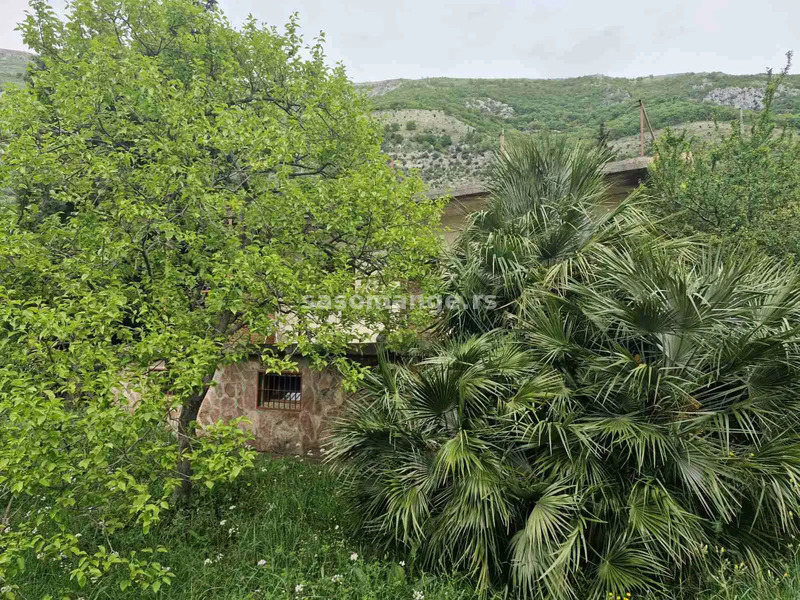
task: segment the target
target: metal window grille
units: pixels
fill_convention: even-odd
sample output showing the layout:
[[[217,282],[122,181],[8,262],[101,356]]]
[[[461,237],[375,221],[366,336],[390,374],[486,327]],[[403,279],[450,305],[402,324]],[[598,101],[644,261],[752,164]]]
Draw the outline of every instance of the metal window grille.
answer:
[[[283,374],[259,373],[258,386],[258,407],[268,409],[293,410],[300,410],[300,406],[302,393],[301,378],[300,374]]]

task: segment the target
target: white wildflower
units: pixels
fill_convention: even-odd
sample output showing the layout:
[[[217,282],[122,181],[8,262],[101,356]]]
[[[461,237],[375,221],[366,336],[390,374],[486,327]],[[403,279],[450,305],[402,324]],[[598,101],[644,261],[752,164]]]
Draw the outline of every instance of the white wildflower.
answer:
[[[228,520],[224,519],[219,522],[220,527],[221,526],[225,526]]]
[[[333,584],[341,583],[343,580],[343,576],[339,574],[337,574],[332,576],[331,580]]]
[[[405,567],[406,565],[405,561],[400,561],[399,564],[401,567]]]
[[[413,600],[424,600],[424,595],[423,591],[415,590],[412,596]]]
[[[302,584],[297,584],[294,589],[295,593],[298,594],[302,593],[304,589],[304,585]]]
[[[207,566],[208,565],[212,564],[212,562],[213,562],[211,558],[206,558],[203,563],[203,564]]]
[[[258,561],[257,565],[260,567],[262,567],[266,565],[267,563],[265,559],[262,559]]]
[[[350,559],[352,561],[357,561],[358,559],[358,554],[354,552],[352,554],[351,552]]]
[[[232,511],[236,509],[236,505],[231,505],[228,509]]]

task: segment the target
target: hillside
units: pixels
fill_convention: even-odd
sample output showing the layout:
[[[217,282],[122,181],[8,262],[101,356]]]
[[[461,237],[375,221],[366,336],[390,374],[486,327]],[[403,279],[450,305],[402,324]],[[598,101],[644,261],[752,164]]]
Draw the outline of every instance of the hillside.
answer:
[[[376,118],[384,126],[384,148],[398,168],[415,169],[435,189],[481,182],[502,132],[507,137],[539,131],[561,132],[575,138],[596,139],[602,125],[607,132],[610,145],[622,159],[637,155],[639,125],[638,98],[645,102],[650,120],[657,134],[665,127],[681,128],[706,139],[713,138],[743,111],[746,123],[761,106],[766,75],[729,75],[722,73],[687,73],[673,75],[641,77],[630,79],[594,75],[576,78],[544,80],[520,79],[459,79],[437,78],[414,80],[399,79],[355,84],[371,99]],[[800,75],[789,75],[774,105],[781,124],[791,128],[800,128]],[[22,84],[25,66],[33,55],[23,52],[0,49],[0,85],[7,83]]]
[[[32,55],[25,52],[12,50],[0,49],[0,86],[10,83],[21,85],[23,84],[23,78],[26,66]]]
[[[746,123],[761,106],[767,75],[729,75],[721,73],[687,73],[626,79],[596,75],[577,78],[550,80],[511,79],[452,79],[394,80],[357,84],[370,98],[385,132],[384,147],[399,167],[419,169],[423,177],[434,187],[465,184],[480,180],[501,132],[507,137],[544,130],[564,133],[576,138],[596,139],[603,123],[611,146],[618,151],[618,159],[638,155],[639,99],[644,101],[652,126],[657,130],[667,127],[685,128],[705,138],[713,137],[743,110]],[[780,124],[793,128],[800,127],[800,74],[787,77],[775,105]]]

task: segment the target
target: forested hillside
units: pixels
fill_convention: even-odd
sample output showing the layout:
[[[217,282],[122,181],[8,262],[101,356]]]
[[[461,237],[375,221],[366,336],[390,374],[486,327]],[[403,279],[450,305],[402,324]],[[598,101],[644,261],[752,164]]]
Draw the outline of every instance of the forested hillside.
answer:
[[[595,139],[604,134],[621,159],[638,153],[639,110],[638,99],[644,101],[650,121],[657,134],[665,127],[687,128],[704,137],[712,137],[727,129],[729,122],[738,118],[741,107],[746,122],[762,104],[767,75],[729,75],[722,73],[687,73],[626,79],[594,75],[577,78],[548,80],[512,79],[451,79],[395,80],[358,84],[367,92],[385,128],[385,150],[393,156],[397,165],[420,169],[424,178],[436,186],[455,185],[481,179],[491,151],[497,145],[499,135],[513,136],[521,132],[551,131],[565,133],[573,137]],[[796,129],[800,124],[800,75],[789,75],[779,92],[774,107],[781,125]]]
[[[19,51],[12,50],[0,49],[0,85],[4,85],[10,83],[21,85],[23,82],[23,78],[26,66],[32,55],[28,53]]]

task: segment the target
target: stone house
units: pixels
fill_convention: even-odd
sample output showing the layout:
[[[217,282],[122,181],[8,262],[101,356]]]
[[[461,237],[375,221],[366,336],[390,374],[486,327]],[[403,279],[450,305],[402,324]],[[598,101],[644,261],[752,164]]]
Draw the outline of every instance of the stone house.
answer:
[[[303,357],[296,360],[297,368],[294,372],[267,373],[258,357],[253,358],[218,369],[214,378],[215,384],[209,389],[198,416],[198,422],[202,427],[218,421],[229,421],[238,417],[245,417],[251,422],[245,426],[254,436],[253,445],[256,450],[281,454],[319,454],[325,439],[327,428],[333,418],[340,413],[347,399],[347,394],[343,389],[339,373],[332,366],[321,370],[312,369]],[[362,354],[351,358],[368,364],[371,358]]]
[[[201,426],[244,416],[251,422],[246,426],[254,435],[253,445],[257,450],[285,454],[318,454],[323,446],[331,420],[339,414],[347,401],[347,394],[342,388],[340,376],[332,366],[319,371],[311,368],[305,359],[297,358],[297,370],[291,373],[267,374],[257,357],[219,369],[215,375],[215,385],[210,388],[197,418]],[[450,243],[463,227],[468,214],[486,206],[487,191],[481,186],[469,186],[448,191],[453,199],[445,208],[443,215],[443,233],[446,243]],[[618,203],[643,180],[647,173],[651,157],[641,157],[607,164],[605,174],[610,186],[610,204]],[[375,363],[375,344],[365,344],[355,349],[351,357],[365,364]]]

